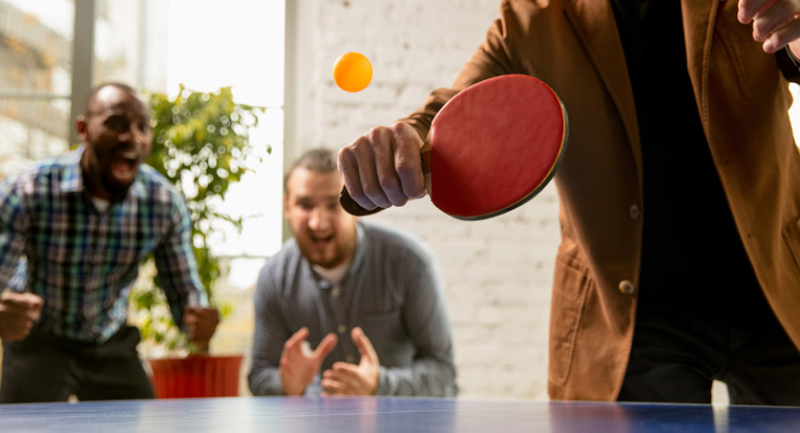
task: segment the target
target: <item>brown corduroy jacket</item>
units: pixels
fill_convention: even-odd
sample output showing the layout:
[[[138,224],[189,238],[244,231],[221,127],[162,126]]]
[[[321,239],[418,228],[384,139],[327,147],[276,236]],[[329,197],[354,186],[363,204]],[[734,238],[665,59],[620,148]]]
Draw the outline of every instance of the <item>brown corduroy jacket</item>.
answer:
[[[553,288],[549,351],[549,394],[554,399],[615,400],[619,392],[629,356],[637,302],[643,219],[647,217],[647,209],[642,207],[642,157],[633,95],[611,5],[607,0],[503,0],[499,19],[491,26],[482,45],[466,65],[451,88],[433,91],[425,105],[406,119],[425,138],[433,115],[459,90],[492,76],[515,73],[532,75],[548,83],[561,98],[569,115],[569,144],[555,180],[559,195],[562,238],[557,256]],[[736,0],[681,0],[689,72],[706,138],[740,235],[758,279],[773,310],[795,344],[800,346],[800,155],[794,141],[788,113],[791,102],[787,77],[797,80],[797,68],[779,68],[776,55],[764,53],[760,44],[752,39],[752,27],[738,23]]]

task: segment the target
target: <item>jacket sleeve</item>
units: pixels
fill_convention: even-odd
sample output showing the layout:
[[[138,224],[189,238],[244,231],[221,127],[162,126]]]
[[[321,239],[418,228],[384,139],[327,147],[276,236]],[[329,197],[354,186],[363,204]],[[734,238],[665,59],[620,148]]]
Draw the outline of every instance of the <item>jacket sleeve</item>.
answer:
[[[506,74],[521,72],[517,66],[519,62],[514,44],[515,39],[515,33],[519,27],[516,23],[518,19],[509,1],[502,1],[500,8],[500,16],[487,31],[483,42],[463,68],[450,88],[439,88],[430,93],[424,105],[419,108],[406,118],[400,120],[410,124],[417,132],[420,137],[425,140],[434,117],[446,102],[462,90],[474,84],[489,78]]]

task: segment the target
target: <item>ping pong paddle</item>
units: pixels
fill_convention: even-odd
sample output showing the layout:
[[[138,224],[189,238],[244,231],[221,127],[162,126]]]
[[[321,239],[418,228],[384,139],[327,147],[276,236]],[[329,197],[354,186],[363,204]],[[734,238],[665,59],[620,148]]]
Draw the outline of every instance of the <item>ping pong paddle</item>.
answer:
[[[539,79],[517,74],[494,77],[477,83],[461,91],[443,106],[432,122],[428,141],[421,149],[423,173],[426,177],[426,188],[434,205],[448,215],[465,220],[480,220],[503,214],[522,205],[539,193],[552,179],[565,152],[568,132],[568,121],[565,108],[553,90]],[[344,187],[339,201],[347,212],[357,216],[369,215],[383,209],[366,210],[354,201]]]

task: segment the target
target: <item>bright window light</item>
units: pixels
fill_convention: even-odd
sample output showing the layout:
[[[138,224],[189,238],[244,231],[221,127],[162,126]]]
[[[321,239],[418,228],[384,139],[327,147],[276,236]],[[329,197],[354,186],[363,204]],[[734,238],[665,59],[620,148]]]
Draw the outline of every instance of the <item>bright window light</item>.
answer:
[[[227,231],[223,239],[216,239],[212,247],[215,254],[225,256],[270,256],[280,248],[281,236],[282,177],[284,60],[284,22],[285,6],[282,0],[257,1],[231,0],[222,3],[210,0],[170,0],[169,11],[167,93],[174,96],[181,84],[193,90],[212,91],[224,86],[231,86],[236,100],[241,103],[267,107],[267,111],[260,119],[259,127],[251,132],[251,140],[263,162],[250,165],[254,172],[245,175],[240,183],[232,186],[220,210],[235,216],[244,216],[244,228],[241,236],[233,230]],[[272,149],[271,155],[265,151],[268,147]]]

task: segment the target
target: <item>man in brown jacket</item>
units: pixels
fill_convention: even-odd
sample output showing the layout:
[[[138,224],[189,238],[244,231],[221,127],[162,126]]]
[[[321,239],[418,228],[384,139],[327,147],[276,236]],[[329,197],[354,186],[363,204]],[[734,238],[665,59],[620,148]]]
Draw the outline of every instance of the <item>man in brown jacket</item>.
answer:
[[[800,36],[800,6],[796,0],[691,0],[660,2],[653,0],[503,0],[496,21],[451,88],[434,90],[423,107],[391,127],[377,127],[339,151],[340,170],[352,197],[366,209],[402,206],[409,198],[424,195],[418,151],[436,113],[448,99],[471,84],[498,75],[520,73],[535,76],[550,84],[562,99],[570,118],[569,145],[555,180],[559,195],[562,238],[555,267],[550,336],[549,394],[555,399],[691,402],[709,402],[712,379],[727,382],[732,403],[800,405],[800,189],[800,159],[787,112],[792,102],[787,83],[800,78],[798,69],[787,44]]]

